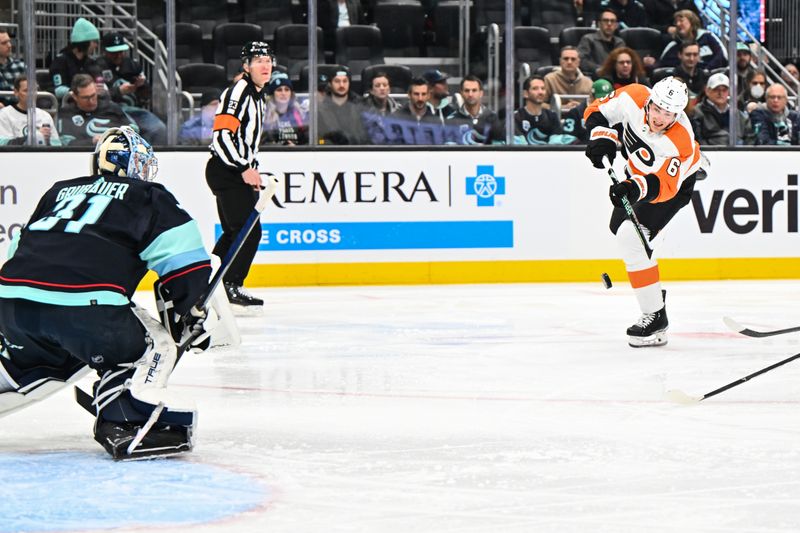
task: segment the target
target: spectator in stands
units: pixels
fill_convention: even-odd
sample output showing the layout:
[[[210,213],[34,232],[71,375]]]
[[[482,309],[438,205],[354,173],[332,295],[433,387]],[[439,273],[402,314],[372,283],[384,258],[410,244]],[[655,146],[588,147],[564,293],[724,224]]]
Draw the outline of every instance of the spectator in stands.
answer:
[[[699,104],[695,106],[690,116],[696,140],[702,145],[727,145],[729,141],[729,130],[730,120],[729,109],[731,101],[730,94],[730,82],[728,76],[723,73],[717,73],[709,77],[703,96]],[[754,145],[754,134],[749,116],[745,113],[737,110],[738,115],[737,134],[737,145]]]
[[[126,54],[130,48],[121,33],[112,32],[103,36],[101,43],[104,55],[98,59],[97,66],[108,89],[111,100],[121,106],[125,112],[135,120],[139,127],[143,136],[149,140],[153,145],[163,145],[167,143],[166,126],[156,115],[144,108],[149,100],[149,90],[141,66]]]
[[[393,123],[401,128],[394,128],[398,131],[403,133],[393,140],[408,145],[430,145],[442,143],[442,130],[445,122],[429,103],[430,95],[428,82],[423,78],[414,78],[409,85],[408,94],[408,103],[398,109],[392,114]]]
[[[481,104],[484,94],[482,81],[476,75],[467,75],[462,80],[460,86],[460,93],[463,103],[458,109],[447,117],[447,123],[451,126],[457,126],[462,128],[461,142],[465,144],[490,144],[497,138],[502,138],[498,129],[500,124],[496,112]],[[576,58],[578,52],[573,48]]]
[[[612,50],[625,46],[624,40],[614,34],[618,28],[618,20],[615,11],[611,9],[603,9],[597,18],[597,32],[582,36],[577,48],[580,57],[581,71],[592,78],[596,73],[597,69],[601,67]]]
[[[448,75],[437,69],[433,69],[425,72],[422,77],[426,80],[430,89],[430,98],[429,102],[436,112],[444,119],[457,110],[457,104],[450,96],[448,82]]]
[[[750,113],[756,108],[765,106],[766,102],[765,96],[767,85],[766,75],[760,71],[753,71],[745,81],[745,90],[740,97],[738,101],[738,108]]]
[[[564,135],[573,135],[580,143],[584,144],[588,141],[589,133],[586,129],[583,118],[584,112],[589,102],[586,102],[579,105],[562,114],[562,123]],[[614,89],[610,81],[602,78],[592,83],[591,101],[602,98],[611,93]]]
[[[0,27],[0,90],[5,91],[10,91],[14,90],[14,83],[16,78],[26,73],[26,66],[23,61],[12,57],[12,42],[9,30],[4,27]],[[2,97],[0,100],[0,108],[6,105],[13,104],[16,100],[12,97]]]
[[[390,82],[387,74],[382,71],[378,71],[372,78],[369,93],[365,100],[365,105],[370,112],[383,116],[390,115],[402,106],[394,99],[390,95]]]
[[[52,62],[49,69],[53,84],[56,97],[60,100],[70,91],[72,79],[77,74],[82,73],[95,75],[96,63],[92,56],[96,52],[100,37],[98,29],[91,22],[84,18],[79,18],[73,26],[69,43]]]
[[[750,75],[756,71],[755,67],[752,64],[752,53],[750,48],[746,43],[740,42],[736,46],[737,54],[737,89],[738,95],[740,98],[747,88],[747,81]]]
[[[200,102],[201,107],[199,112],[182,124],[179,134],[179,143],[183,145],[207,146],[211,143],[213,130],[213,125],[217,108],[219,105],[221,93],[219,89],[211,88],[203,91]]]
[[[106,130],[112,127],[119,127],[125,125],[138,129],[134,120],[130,117],[116,104],[108,100],[99,102],[97,88],[94,78],[87,74],[76,74],[72,79],[70,94],[73,101],[64,106],[59,110],[57,123],[60,136],[63,145],[79,146],[94,146]]]
[[[798,90],[798,86],[800,83],[800,71],[797,66],[793,63],[787,63],[783,66],[786,72],[781,72],[781,78],[786,85],[796,91]]]
[[[361,24],[365,24],[364,12],[360,3],[358,0],[318,0],[317,4],[318,8],[318,22],[320,27],[323,31],[323,37],[325,50],[333,51],[335,48],[337,28]]]
[[[329,93],[320,103],[318,111],[318,124],[320,140],[319,144],[352,145],[366,144],[369,142],[361,115],[363,107],[357,96],[351,93],[350,88],[351,75],[348,69],[336,73],[329,82]]]
[[[623,29],[634,27],[643,27],[648,25],[646,10],[643,5],[639,0],[602,0],[600,5],[604,9],[610,9],[615,12],[619,21],[620,28]]]
[[[292,83],[285,73],[275,72],[266,88],[266,93],[269,97],[266,107],[261,141],[262,145],[268,144],[285,145],[291,146],[308,144],[308,117],[306,112],[297,102]]]
[[[650,82],[645,73],[645,69],[642,60],[636,51],[627,47],[624,47],[613,50],[597,73],[598,77],[606,79],[612,83],[613,89],[617,89],[633,83],[637,83],[650,86]]]
[[[668,40],[673,37],[677,29],[674,23],[674,15],[677,11],[684,10],[690,10],[699,16],[699,11],[693,0],[642,0],[647,13],[648,25],[656,29],[666,36]]]
[[[800,137],[800,113],[789,109],[787,91],[783,85],[776,83],[768,87],[766,91],[766,107],[754,109],[750,115],[756,137],[756,145],[798,145]]]
[[[680,78],[686,83],[689,90],[689,99],[690,107],[697,103],[698,97],[704,93],[705,87],[709,76],[708,72],[699,67],[700,53],[700,48],[697,42],[685,41],[678,45],[678,50],[679,65],[672,71],[671,75]]]
[[[523,84],[523,96],[525,104],[514,112],[514,144],[540,145],[557,144],[572,144],[577,142],[577,138],[571,135],[564,135],[560,117],[554,111],[544,108],[546,91],[543,77],[536,75],[527,78]]]
[[[15,78],[13,91],[17,102],[0,109],[0,145],[27,145],[28,119],[27,112],[28,82],[25,74]],[[48,112],[37,108],[36,113],[36,144],[47,146],[62,146],[58,133],[55,128],[52,118]]]
[[[678,54],[681,42],[689,42],[696,41],[699,46],[699,68],[709,70],[727,66],[728,62],[726,50],[719,38],[712,33],[701,28],[701,22],[697,14],[689,10],[680,10],[675,13],[674,18],[676,30],[674,37],[665,47],[658,62],[657,67],[677,67],[680,61]]]
[[[562,95],[562,110],[567,110],[579,104],[582,99],[573,99],[563,98],[563,95],[584,95],[588,97],[591,93],[592,79],[583,75],[580,70],[580,58],[577,48],[573,46],[566,46],[561,49],[559,61],[560,67],[549,73],[544,77],[547,101],[551,102],[555,94]]]

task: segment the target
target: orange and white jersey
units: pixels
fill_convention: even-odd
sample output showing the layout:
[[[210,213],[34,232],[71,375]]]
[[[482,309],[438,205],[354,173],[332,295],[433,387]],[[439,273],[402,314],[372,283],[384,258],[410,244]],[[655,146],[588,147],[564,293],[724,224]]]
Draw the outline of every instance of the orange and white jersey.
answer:
[[[641,84],[631,84],[615,91],[603,98],[592,102],[587,108],[584,115],[585,120],[593,113],[600,112],[612,127],[617,124],[623,125],[623,139],[612,139],[623,144],[627,154],[627,170],[631,179],[636,180],[651,174],[657,176],[659,183],[659,193],[651,202],[664,202],[674,197],[685,179],[700,168],[701,159],[699,145],[695,140],[691,124],[685,112],[681,112],[674,124],[663,132],[653,133],[647,123],[645,109],[645,105],[650,95],[650,89]],[[613,137],[614,133],[600,127],[596,135]]]

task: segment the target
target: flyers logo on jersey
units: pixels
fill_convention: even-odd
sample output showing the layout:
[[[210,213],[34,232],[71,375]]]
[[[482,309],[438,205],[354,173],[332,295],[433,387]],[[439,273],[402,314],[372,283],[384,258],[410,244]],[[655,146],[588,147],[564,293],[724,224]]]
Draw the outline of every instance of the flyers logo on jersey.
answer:
[[[652,148],[645,143],[641,138],[636,135],[629,125],[626,125],[623,136],[623,142],[629,156],[636,155],[645,166],[652,166],[655,161],[655,156]]]

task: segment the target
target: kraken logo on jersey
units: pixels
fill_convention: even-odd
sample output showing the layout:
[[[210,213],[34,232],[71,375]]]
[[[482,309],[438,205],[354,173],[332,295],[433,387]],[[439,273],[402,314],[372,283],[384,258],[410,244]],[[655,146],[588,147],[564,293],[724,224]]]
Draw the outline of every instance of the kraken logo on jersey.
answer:
[[[116,176],[151,181],[155,178],[158,168],[158,162],[150,144],[140,136],[129,126],[123,126],[119,128],[111,128],[106,131],[96,147],[92,162],[92,172],[96,174],[102,171],[110,173]]]
[[[629,157],[635,154],[642,162],[647,167],[652,166],[655,161],[655,156],[653,150],[639,137],[633,131],[629,124],[625,128],[623,138],[624,145]]]

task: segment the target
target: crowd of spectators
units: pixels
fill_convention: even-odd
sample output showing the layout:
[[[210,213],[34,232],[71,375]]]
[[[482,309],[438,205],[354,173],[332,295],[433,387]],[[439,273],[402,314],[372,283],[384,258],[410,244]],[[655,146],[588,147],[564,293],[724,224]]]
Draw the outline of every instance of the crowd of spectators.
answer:
[[[799,122],[793,107],[800,80],[797,66],[787,61],[782,83],[770,83],[748,43],[737,42],[736,69],[738,93],[731,96],[726,48],[718,36],[704,28],[698,11],[692,0],[572,0],[579,18],[590,2],[597,8],[591,20],[581,20],[596,29],[582,36],[576,46],[566,45],[559,49],[557,65],[543,66],[503,94],[515,96],[514,144],[579,144],[585,142],[581,113],[589,101],[632,83],[649,86],[669,74],[683,79],[690,89],[690,101],[687,109],[700,144],[728,144],[729,105],[737,105],[739,144],[798,144]],[[378,70],[363,85],[344,64],[332,75],[320,75],[318,82],[318,145],[412,144],[505,144],[505,111],[488,108],[484,92],[486,80],[470,74],[459,80],[433,67],[411,81],[403,94],[392,93],[390,74]],[[166,144],[166,122],[150,110],[150,87],[140,64],[131,57],[131,46],[119,32],[101,33],[88,19],[79,18],[72,28],[68,45],[50,62],[49,73],[59,108],[54,122],[45,109],[37,113],[37,144],[91,146],[108,127],[130,124],[155,144]],[[278,68],[264,90],[267,105],[261,145],[301,145],[309,143],[308,94],[295,92],[297,80]],[[13,56],[12,35],[0,28],[0,91],[0,105],[13,109],[0,114],[0,144],[24,143],[18,124],[27,113],[19,94],[27,94],[24,63]],[[325,51],[335,52],[337,27],[369,23],[372,3],[355,0],[320,0],[318,13]],[[179,143],[187,145],[207,145],[222,87],[203,89],[192,116],[180,124]],[[663,38],[661,51],[641,55],[623,39],[622,29],[644,27],[658,28]],[[431,17],[437,1],[424,2],[427,30],[436,21]]]

